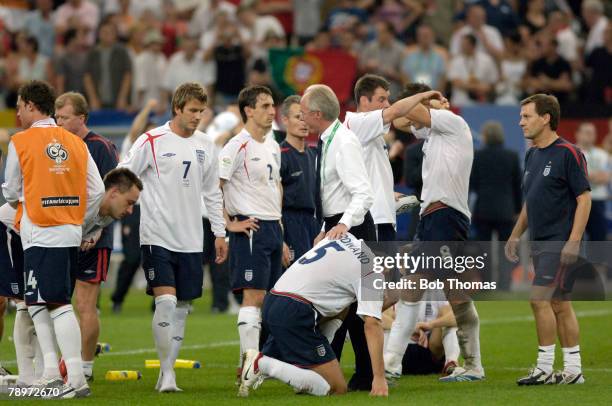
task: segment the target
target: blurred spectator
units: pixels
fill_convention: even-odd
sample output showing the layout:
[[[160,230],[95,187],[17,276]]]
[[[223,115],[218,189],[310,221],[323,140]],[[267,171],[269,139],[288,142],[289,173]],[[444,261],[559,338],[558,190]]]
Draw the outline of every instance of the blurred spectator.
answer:
[[[86,71],[88,51],[86,35],[86,30],[82,29],[69,29],[64,35],[64,52],[60,57],[55,60],[56,82],[56,88],[57,94],[62,94],[69,91],[85,94],[84,77]]]
[[[576,134],[576,143],[583,153],[587,162],[588,172],[588,179],[591,186],[591,197],[592,201],[590,214],[586,228],[586,230],[590,241],[605,241],[607,232],[606,228],[605,209],[605,204],[608,198],[608,185],[610,181],[610,159],[607,153],[602,149],[596,146],[597,138],[596,127],[591,122],[583,122],[579,127]]]
[[[526,41],[532,36],[546,27],[547,21],[545,10],[545,0],[531,0],[527,2],[527,10],[521,22],[520,31],[524,42]]]
[[[89,52],[84,80],[87,98],[92,109],[106,108],[124,110],[128,109],[132,82],[132,64],[128,52],[124,46],[117,42],[117,33],[116,28],[111,20],[104,20],[100,26],[99,31],[99,44]]]
[[[498,29],[503,36],[508,35],[517,30],[519,21],[518,16],[508,0],[477,0],[470,2],[470,5],[477,5],[482,7],[485,11],[487,17],[486,20],[487,24]]]
[[[88,44],[92,46],[95,42],[95,35],[96,29],[100,20],[100,13],[97,5],[88,0],[68,0],[59,7],[55,13],[55,20],[56,34],[61,36],[70,28],[76,28],[83,27],[88,30]]]
[[[247,81],[246,86],[253,86],[258,85],[267,87],[271,90],[273,99],[275,105],[280,105],[283,100],[283,94],[281,93],[273,82],[269,72],[269,69],[265,62],[261,59],[257,59],[252,66],[249,71],[247,77]]]
[[[245,74],[246,65],[245,61],[250,57],[250,49],[243,41],[235,24],[218,25],[215,45],[205,52],[204,57],[205,62],[211,60],[215,62],[216,66],[217,76],[215,84],[215,106],[224,106],[235,101],[241,89],[244,87],[246,79]]]
[[[341,49],[345,52],[352,55],[356,58],[358,58],[360,52],[363,47],[362,42],[358,40],[354,32],[347,30],[339,33],[339,44]]]
[[[239,7],[237,13],[238,20],[240,24],[240,28],[247,41],[252,42],[254,46],[258,47],[262,44],[266,37],[270,32],[281,38],[285,39],[285,31],[277,18],[270,15],[258,15],[254,3],[245,2]]]
[[[603,45],[604,41],[604,31],[609,22],[607,17],[604,14],[604,8],[602,2],[599,0],[584,0],[582,4],[582,16],[589,30],[584,49],[586,55],[588,56],[594,49]]]
[[[481,241],[491,241],[494,233],[497,235],[497,242],[507,241],[512,231],[513,224],[522,207],[522,200],[521,183],[522,175],[518,154],[504,147],[504,133],[502,125],[497,121],[486,121],[481,128],[481,134],[484,145],[482,149],[475,152],[470,181],[470,190],[476,194],[476,199],[473,214],[473,223],[476,230],[476,240]],[[505,260],[503,253],[503,244],[498,244],[497,257],[500,265],[498,279],[502,289],[507,289],[510,284],[510,278],[509,265]],[[492,275],[489,275],[482,280],[490,280]],[[491,267],[487,267],[489,273]]]
[[[293,0],[293,33],[295,34],[297,45],[304,46],[313,39],[321,27],[321,6],[324,0]]]
[[[243,0],[243,2],[254,4],[256,10],[259,15],[270,15],[276,18],[280,23],[286,36],[290,38],[293,33],[293,0]]]
[[[30,12],[25,19],[24,24],[24,28],[29,34],[37,39],[39,46],[39,52],[50,59],[53,55],[55,43],[55,30],[52,11],[53,11],[53,0],[36,0],[36,9]]]
[[[504,105],[517,105],[521,99],[522,89],[522,82],[526,72],[527,66],[527,61],[523,53],[520,34],[516,33],[515,34],[505,38],[505,52],[499,64],[500,72],[500,79],[496,86],[496,95],[497,93],[496,103]]]
[[[378,21],[387,21],[391,23],[394,28],[394,32],[405,42],[414,42],[416,35],[416,27],[424,9],[420,1],[414,0],[383,0],[381,5],[377,8],[373,18]]]
[[[421,194],[423,185],[422,178],[422,165],[424,155],[422,149],[424,143],[424,139],[416,139],[416,141],[406,147],[404,159],[404,174],[403,178],[406,186],[413,189],[413,194],[419,198]],[[417,206],[412,209],[409,229],[407,238],[409,241],[413,240],[416,233],[416,229],[419,219],[420,206]]]
[[[209,95],[212,95],[212,87],[216,79],[216,66],[213,61],[205,62],[203,56],[203,51],[198,48],[198,38],[192,35],[187,35],[180,40],[180,50],[171,57],[163,80],[164,94],[159,105],[160,110],[165,110],[175,89],[181,84],[185,82],[197,82],[206,87]]]
[[[408,48],[406,55],[403,59],[401,69],[402,81],[404,84],[412,82],[423,83],[436,90],[444,91],[446,84],[446,51],[435,44],[435,35],[433,30],[428,24],[422,24],[418,27],[416,36],[417,42],[415,46]]]
[[[450,39],[453,32],[453,16],[458,4],[462,4],[462,0],[423,0],[424,11],[422,17],[422,22],[430,25],[433,29],[440,44],[448,48]]]
[[[116,9],[113,6],[113,12],[109,13],[106,10],[105,15],[112,15],[113,22],[117,28],[118,33],[118,37],[123,40],[127,40],[128,39],[133,26],[137,23],[137,19],[131,11],[130,6],[132,2],[129,0],[118,0]]]
[[[219,13],[224,13],[231,20],[235,20],[236,16],[236,11],[237,9],[235,5],[228,1],[222,0],[210,0],[199,3],[201,4],[196,9],[189,24],[189,32],[195,34],[201,35],[208,31],[212,30],[214,28],[215,22]]]
[[[49,58],[43,55],[38,52],[38,42],[35,37],[29,36],[22,32],[17,35],[16,43],[17,49],[17,66],[16,75],[9,77],[12,89],[16,90],[27,81],[34,80],[50,81],[52,77],[52,72]]]
[[[162,36],[164,37],[164,41],[162,50],[165,56],[169,58],[169,57],[176,52],[178,44],[178,38],[185,36],[188,31],[188,23],[180,18],[178,10],[175,5],[173,0],[163,0],[163,13],[164,17],[160,28]]]
[[[376,38],[365,45],[359,56],[359,68],[362,73],[371,73],[380,75],[386,78],[390,83],[390,89],[392,97],[395,97],[401,89],[401,67],[404,54],[404,45],[396,39],[394,35],[393,26],[388,22],[382,21],[376,23]]]
[[[556,96],[562,106],[568,99],[568,97],[574,86],[571,80],[572,74],[572,69],[569,63],[557,53],[557,49],[558,45],[556,40],[547,36],[543,36],[538,41],[542,57],[533,62],[526,77],[524,85],[528,94],[541,93],[550,93]]]
[[[461,43],[461,53],[452,58],[448,71],[448,79],[451,83],[452,89],[451,104],[459,106],[464,106],[473,104],[486,102],[489,98],[499,77],[496,64],[491,56],[484,52],[478,51],[477,46],[477,40],[475,36],[471,34],[462,36]]]
[[[133,23],[135,23],[141,16],[146,9],[155,13],[157,18],[163,18],[163,10],[162,6],[163,0],[103,0],[103,12],[105,16],[111,14],[122,14],[126,16],[130,16]],[[124,33],[127,34],[129,30]]]
[[[586,59],[586,65],[589,69],[589,79],[587,83],[587,98],[590,102],[612,104],[612,24],[609,24],[604,32],[604,45],[593,50]]]
[[[474,35],[477,40],[477,51],[484,52],[495,58],[500,58],[504,50],[504,46],[502,37],[498,29],[492,26],[486,24],[486,13],[484,8],[477,5],[469,7],[466,14],[466,25],[461,28],[454,33],[451,39],[450,47],[450,51],[453,56],[458,55],[461,51],[461,39],[466,35],[470,34]]]
[[[161,49],[165,40],[158,31],[149,31],[144,38],[144,51],[139,54],[136,58],[133,67],[134,84],[137,96],[136,100],[132,100],[132,106],[134,110],[139,110],[144,107],[147,100],[162,100],[163,84],[163,80],[166,70],[167,64],[167,60]]]
[[[568,16],[564,13],[560,11],[554,11],[549,15],[549,19],[547,29],[550,35],[554,36],[558,44],[558,53],[575,67],[578,62],[578,38],[571,28],[569,24]]]
[[[339,0],[336,7],[332,8],[329,13],[326,22],[325,27],[331,31],[349,29],[358,24],[367,22],[368,18],[368,8],[372,6],[375,0]]]
[[[332,47],[331,36],[330,32],[325,29],[323,29],[317,33],[313,39],[313,40],[306,44],[305,49],[309,51],[326,50],[330,50]],[[350,32],[349,30],[345,32]]]

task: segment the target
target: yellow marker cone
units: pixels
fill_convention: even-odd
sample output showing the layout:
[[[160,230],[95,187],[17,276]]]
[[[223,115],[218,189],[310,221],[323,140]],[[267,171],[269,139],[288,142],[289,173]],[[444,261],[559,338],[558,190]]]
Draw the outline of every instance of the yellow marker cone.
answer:
[[[195,360],[191,360],[177,359],[175,362],[174,367],[176,368],[193,369],[197,369],[201,368],[201,363]],[[160,368],[160,361],[155,359],[156,360],[145,360],[145,368]]]
[[[139,380],[142,378],[142,374],[138,371],[130,371],[126,370],[120,371],[112,370],[106,372],[105,379],[111,381],[134,380]]]

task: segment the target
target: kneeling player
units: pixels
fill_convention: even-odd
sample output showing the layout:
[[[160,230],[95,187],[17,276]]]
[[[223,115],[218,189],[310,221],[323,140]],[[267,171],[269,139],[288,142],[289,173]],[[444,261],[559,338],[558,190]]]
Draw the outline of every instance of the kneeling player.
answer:
[[[383,345],[383,332],[381,323],[383,303],[383,292],[374,282],[382,276],[372,272],[362,272],[362,264],[372,263],[369,250],[352,235],[348,234],[341,239],[332,241],[324,239],[289,268],[280,278],[265,299],[263,310],[263,323],[270,335],[261,352],[248,348],[242,374],[242,387],[257,389],[265,376],[273,377],[291,385],[296,391],[321,396],[332,394],[344,394],[347,390],[347,385],[339,364],[328,340],[317,324],[322,318],[335,317],[352,303],[358,301],[357,315],[365,320],[365,332],[374,374],[371,396],[387,396],[388,392],[382,355]]]

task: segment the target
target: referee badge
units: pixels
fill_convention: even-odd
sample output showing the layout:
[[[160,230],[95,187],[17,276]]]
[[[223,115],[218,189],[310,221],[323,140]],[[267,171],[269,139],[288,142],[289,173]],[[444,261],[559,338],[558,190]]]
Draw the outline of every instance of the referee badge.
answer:
[[[249,282],[252,281],[253,277],[253,271],[251,270],[246,270],[244,274],[244,276],[245,280]]]
[[[324,357],[326,354],[326,350],[324,345],[322,344],[316,347],[317,353],[320,357]]]

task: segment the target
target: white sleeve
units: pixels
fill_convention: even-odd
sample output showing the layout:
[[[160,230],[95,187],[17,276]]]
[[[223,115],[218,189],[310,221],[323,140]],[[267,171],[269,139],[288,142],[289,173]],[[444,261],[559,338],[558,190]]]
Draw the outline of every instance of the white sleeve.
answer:
[[[385,125],[383,121],[383,109],[373,111],[353,114],[347,114],[344,125],[352,131],[357,137],[362,145],[364,146],[373,140],[389,132],[391,123]]]
[[[431,121],[431,130],[439,134],[451,135],[456,134],[460,126],[463,125],[464,121],[461,117],[450,111],[446,110],[430,109]]]
[[[422,127],[418,129],[416,127],[412,126],[411,127],[411,131],[415,138],[420,139],[427,139],[431,134],[431,128],[426,127]]]
[[[7,202],[12,203],[16,203],[22,195],[22,173],[18,157],[13,143],[11,142],[8,148],[8,152],[6,160],[5,175],[5,181],[2,186],[4,196]]]
[[[382,311],[384,296],[384,290],[382,284],[379,286],[374,284],[374,280],[384,281],[384,275],[371,272],[366,276],[361,278],[357,283],[356,291],[357,293],[357,307],[356,314],[362,318],[365,316],[369,316],[381,320],[382,318]]]
[[[339,222],[345,224],[349,229],[362,223],[365,215],[372,205],[374,200],[372,189],[369,180],[362,153],[362,148],[356,137],[347,137],[347,139],[342,145],[336,156],[337,169],[339,177],[344,185],[348,190],[351,196],[350,202]]]
[[[16,210],[7,203],[6,203],[0,207],[0,222],[4,224],[8,229],[14,230],[14,223],[16,214]]]
[[[147,136],[143,134],[134,142],[127,155],[118,165],[118,167],[123,167],[129,169],[135,174],[140,177],[149,166],[150,148],[148,148],[148,142],[144,142]]]
[[[84,223],[86,223],[88,219],[95,217],[98,211],[105,193],[105,187],[97,167],[90,153],[88,151],[87,176],[87,203]]]
[[[239,153],[240,147],[239,142],[232,140],[225,145],[221,151],[219,155],[219,169],[218,174],[220,179],[226,180],[230,180],[237,167],[243,162],[244,156],[241,158]]]
[[[217,237],[225,237],[225,230],[226,226],[223,214],[223,196],[219,185],[218,164],[218,159],[214,151],[214,147],[210,145],[209,152],[212,158],[208,160],[208,167],[203,171],[202,186],[202,195],[213,233]]]

